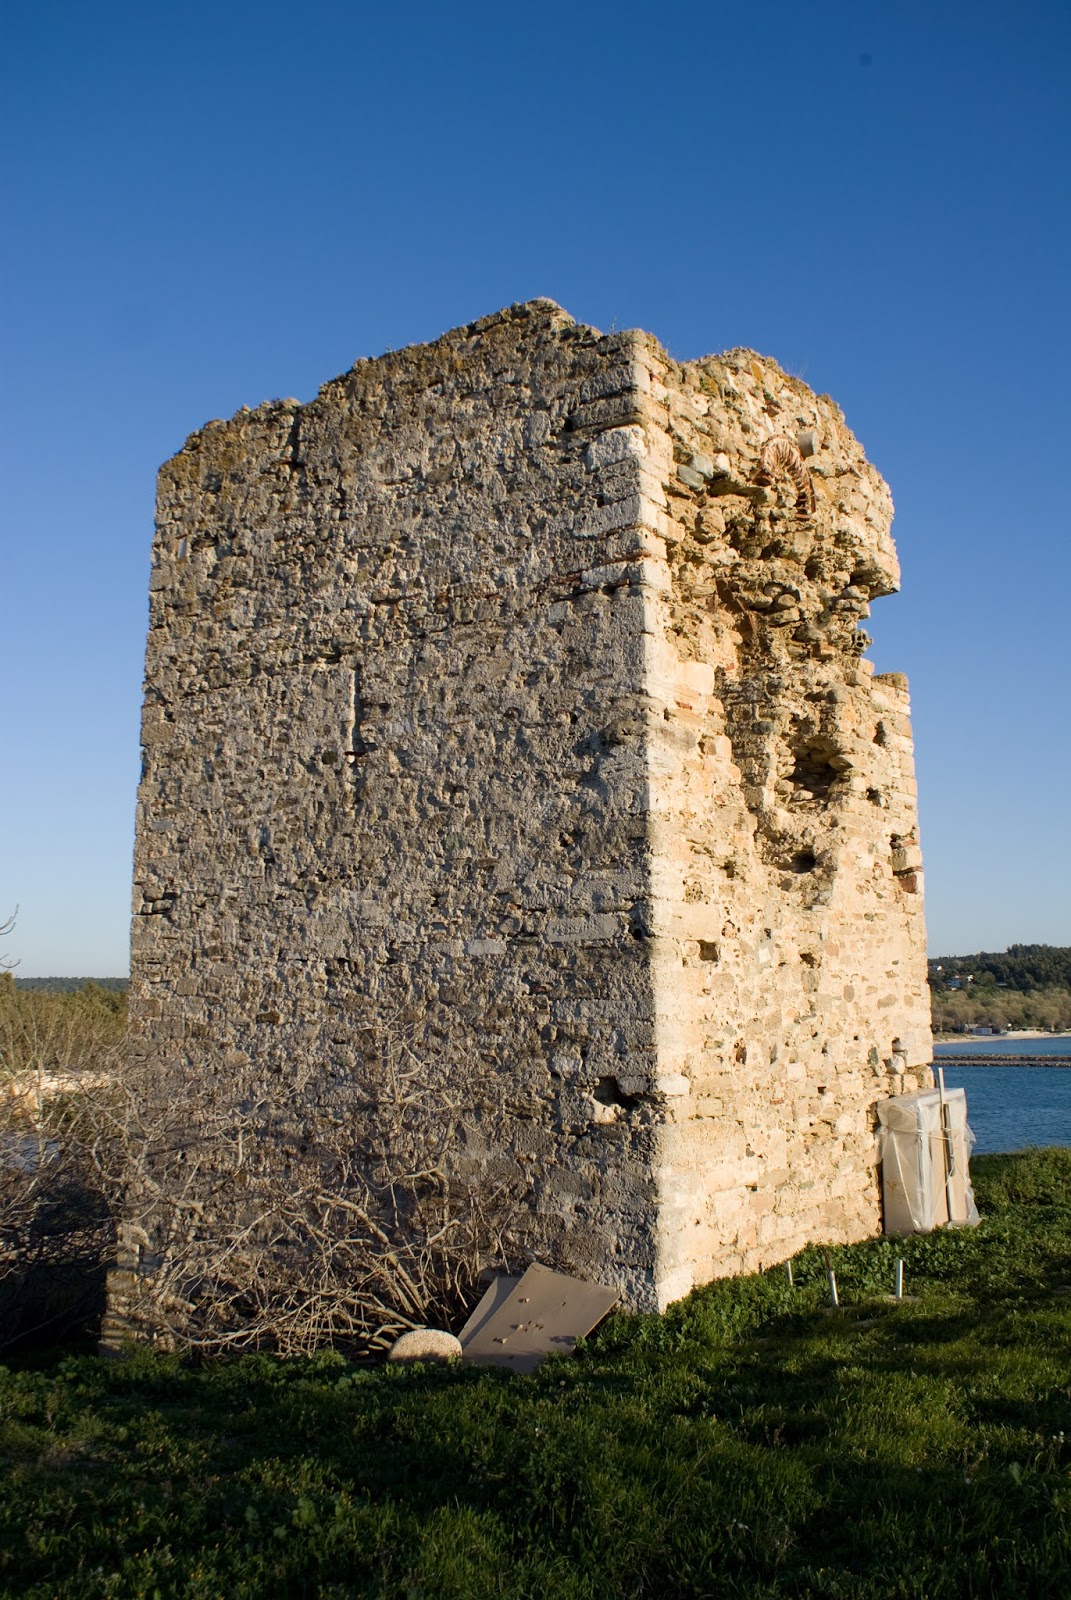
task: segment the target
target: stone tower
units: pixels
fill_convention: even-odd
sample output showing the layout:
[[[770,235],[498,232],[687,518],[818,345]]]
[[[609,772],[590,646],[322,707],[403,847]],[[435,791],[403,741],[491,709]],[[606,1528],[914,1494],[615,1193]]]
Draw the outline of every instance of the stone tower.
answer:
[[[405,1016],[419,1085],[421,1048],[442,1084],[478,1085],[452,1132],[459,1170],[520,1183],[507,1252],[616,1284],[634,1307],[660,1307],[710,1278],[777,1262],[811,1240],[850,1241],[878,1230],[874,1103],[926,1081],[930,1047],[920,869],[906,681],[872,672],[860,619],[898,584],[889,494],[831,401],[746,349],[679,365],[645,332],[600,334],[541,299],[352,368],[306,405],[280,400],[207,425],[160,471],[135,871],[131,998],[137,1045],[165,1095],[180,1084],[191,1137],[235,1106],[281,1105],[307,1138],[323,1117],[342,1124],[364,1069],[360,1038]],[[160,1250],[150,1223],[129,1231],[111,1294],[111,1329],[148,1325]],[[197,1227],[227,1225],[218,1187],[211,1217]]]

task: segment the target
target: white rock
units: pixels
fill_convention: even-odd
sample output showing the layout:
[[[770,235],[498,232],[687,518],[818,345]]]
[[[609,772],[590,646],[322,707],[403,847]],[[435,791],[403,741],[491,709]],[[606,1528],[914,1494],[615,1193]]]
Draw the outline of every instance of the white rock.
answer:
[[[388,1358],[391,1362],[406,1363],[419,1361],[437,1363],[446,1362],[461,1358],[462,1350],[460,1342],[454,1335],[446,1331],[429,1328],[422,1328],[409,1331],[401,1335],[392,1346]]]

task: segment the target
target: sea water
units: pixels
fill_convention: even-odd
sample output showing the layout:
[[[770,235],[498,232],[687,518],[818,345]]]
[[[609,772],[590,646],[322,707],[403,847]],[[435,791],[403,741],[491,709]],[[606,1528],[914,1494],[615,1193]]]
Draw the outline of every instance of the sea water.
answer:
[[[969,1035],[955,1041],[945,1041],[934,1045],[934,1059],[939,1063],[943,1058],[964,1056],[969,1054],[1036,1057],[1041,1056],[1065,1057],[1071,1062],[1071,1035],[1048,1036],[1037,1038],[1013,1038],[998,1036]]]
[[[1032,1146],[1060,1145],[1071,1146],[1071,1037],[1012,1039],[988,1036],[973,1036],[955,1043],[942,1043],[934,1046],[934,1066],[943,1065],[947,1087],[963,1087],[967,1095],[968,1121],[977,1141],[974,1149],[979,1153],[1009,1152]],[[966,1065],[962,1059],[972,1054],[1007,1056],[1009,1065]],[[1053,1065],[1024,1066],[1014,1064],[1015,1056],[1052,1057]]]

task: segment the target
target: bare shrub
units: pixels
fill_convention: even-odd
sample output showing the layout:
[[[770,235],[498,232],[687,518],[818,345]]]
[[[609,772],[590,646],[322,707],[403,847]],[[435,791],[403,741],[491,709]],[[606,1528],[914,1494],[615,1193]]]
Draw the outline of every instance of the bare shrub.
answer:
[[[213,1350],[263,1348],[283,1354],[305,1353],[328,1344],[359,1352],[381,1349],[407,1328],[454,1321],[484,1267],[503,1265],[510,1251],[509,1231],[525,1181],[510,1167],[489,1176],[484,1150],[494,1147],[491,1126],[502,1112],[479,1086],[477,1069],[465,1074],[438,1056],[420,1028],[397,1021],[364,1030],[360,1064],[336,1094],[309,1069],[283,1094],[262,1093],[235,1106],[226,1076],[173,1068],[151,1088],[129,1077],[98,1142],[97,1161],[115,1192],[124,1191],[119,1265],[137,1273],[135,1322],[168,1344]]]
[[[446,1060],[427,1025],[398,1018],[361,1029],[349,1071],[321,1072],[319,1063],[304,1063],[283,1088],[240,1096],[228,1071],[187,1062],[158,1063],[123,1042],[124,1000],[90,986],[74,995],[19,991],[9,973],[0,975],[0,1348],[90,1328],[102,1312],[105,1272],[117,1256],[132,1329],[175,1346],[214,1351],[260,1348],[293,1355],[331,1344],[359,1352],[381,1349],[408,1327],[456,1322],[484,1268],[502,1266],[517,1253],[509,1232],[526,1182],[516,1167],[487,1155],[503,1145],[497,1129],[503,1113],[473,1052],[469,1071]]]
[[[59,1338],[95,1320],[102,1306],[104,1275],[114,1239],[113,1196],[94,1159],[98,1102],[114,1082],[124,1017],[123,998],[91,988],[65,995],[17,990],[10,972],[0,973],[0,1351],[22,1341]]]

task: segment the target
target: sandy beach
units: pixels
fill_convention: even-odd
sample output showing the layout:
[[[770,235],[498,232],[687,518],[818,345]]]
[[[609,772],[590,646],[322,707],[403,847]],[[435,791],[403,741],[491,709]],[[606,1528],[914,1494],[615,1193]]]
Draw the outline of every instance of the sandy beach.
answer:
[[[1062,1039],[1071,1038],[1071,1033],[1033,1029],[1010,1030],[999,1034],[978,1033],[971,1030],[956,1033],[934,1032],[933,1037],[935,1043],[958,1043],[968,1041],[984,1041],[988,1039],[1014,1040]]]

